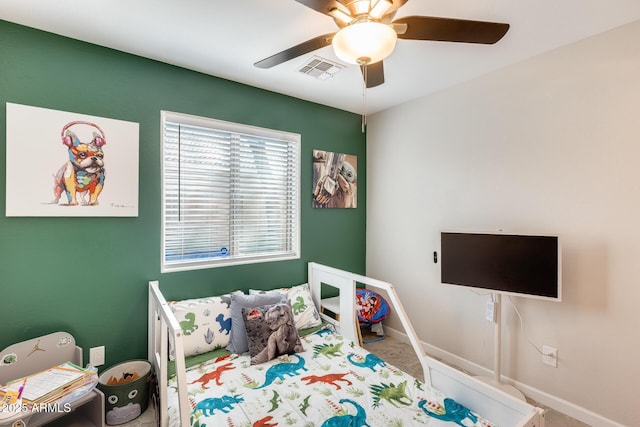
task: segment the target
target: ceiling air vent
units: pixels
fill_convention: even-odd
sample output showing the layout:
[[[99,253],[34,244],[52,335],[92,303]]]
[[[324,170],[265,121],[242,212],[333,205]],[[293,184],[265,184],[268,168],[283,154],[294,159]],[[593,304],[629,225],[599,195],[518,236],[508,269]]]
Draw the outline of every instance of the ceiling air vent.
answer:
[[[298,70],[300,72],[316,78],[320,80],[326,80],[332,77],[343,68],[343,65],[335,63],[323,58],[314,55],[311,59]]]

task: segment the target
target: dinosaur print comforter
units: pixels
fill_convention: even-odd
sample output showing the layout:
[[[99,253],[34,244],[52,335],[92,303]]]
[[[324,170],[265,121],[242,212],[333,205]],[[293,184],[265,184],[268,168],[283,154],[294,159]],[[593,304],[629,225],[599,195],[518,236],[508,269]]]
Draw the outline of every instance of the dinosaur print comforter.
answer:
[[[187,371],[188,392],[191,410],[190,422],[193,427],[260,427],[290,426],[313,427],[368,426],[372,427],[449,426],[463,426],[490,427],[495,426],[452,400],[337,334],[324,330],[301,339],[306,351],[273,360],[260,365],[250,365],[249,354],[223,356],[196,366]],[[171,426],[179,426],[175,378],[169,382],[169,417]]]

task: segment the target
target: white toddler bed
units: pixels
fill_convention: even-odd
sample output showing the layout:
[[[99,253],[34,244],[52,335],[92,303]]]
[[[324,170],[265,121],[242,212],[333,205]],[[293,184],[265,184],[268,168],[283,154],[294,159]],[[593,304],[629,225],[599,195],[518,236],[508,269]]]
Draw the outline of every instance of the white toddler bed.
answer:
[[[337,287],[340,303],[336,319],[322,314],[323,320],[334,325],[336,334],[323,330],[301,338],[304,351],[252,366],[248,354],[229,354],[213,358],[187,369],[184,353],[184,329],[160,291],[158,282],[149,282],[149,360],[153,364],[159,383],[159,426],[278,426],[291,425],[327,427],[336,426],[381,426],[400,425],[459,426],[544,427],[544,411],[533,406],[458,370],[452,368],[426,355],[392,285],[378,280],[314,263],[309,263],[308,282],[315,307],[321,308],[321,289],[325,286]],[[424,379],[417,380],[359,347],[356,317],[355,290],[357,284],[364,285],[386,297],[393,313],[399,318],[423,368]],[[169,375],[170,342],[175,355],[175,375]]]

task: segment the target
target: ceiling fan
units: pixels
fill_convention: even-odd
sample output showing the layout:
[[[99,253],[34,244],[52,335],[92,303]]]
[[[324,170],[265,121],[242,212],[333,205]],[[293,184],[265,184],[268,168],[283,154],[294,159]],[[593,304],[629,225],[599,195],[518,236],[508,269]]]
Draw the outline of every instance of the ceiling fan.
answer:
[[[269,68],[332,44],[338,58],[348,63],[360,65],[367,89],[384,83],[384,73],[383,60],[395,49],[396,39],[441,41],[486,44],[494,44],[504,36],[509,28],[509,24],[469,20],[421,16],[409,16],[393,20],[398,9],[409,0],[293,0],[325,15],[332,17],[340,29],[336,32],[318,36],[261,60],[253,64],[260,68]]]

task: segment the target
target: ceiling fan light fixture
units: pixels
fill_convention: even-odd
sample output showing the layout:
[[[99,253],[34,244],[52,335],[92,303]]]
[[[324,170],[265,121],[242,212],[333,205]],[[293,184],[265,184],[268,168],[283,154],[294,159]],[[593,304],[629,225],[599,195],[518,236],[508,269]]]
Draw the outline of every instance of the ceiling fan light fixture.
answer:
[[[374,5],[372,0],[372,6],[369,12],[369,16],[374,19],[381,19],[393,5],[393,2],[390,0],[378,0]]]
[[[338,31],[334,36],[332,42],[333,47],[336,54],[342,61],[353,64],[364,65],[381,61],[391,54],[394,50],[397,39],[397,35],[393,28],[388,25],[373,21],[366,20],[354,23]]]
[[[368,13],[370,9],[371,5],[371,1],[375,0],[352,0],[347,3],[347,7],[351,10],[352,14],[356,16],[360,15],[364,15]]]
[[[353,19],[353,17],[347,13],[337,8],[334,8],[329,11],[329,15],[330,15],[336,20],[348,25]]]

